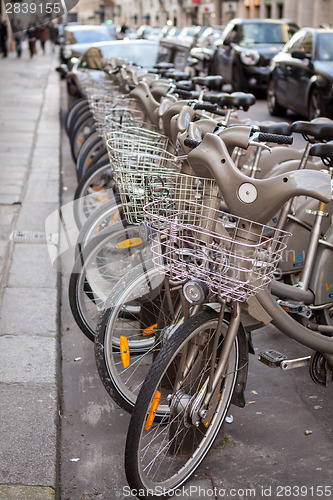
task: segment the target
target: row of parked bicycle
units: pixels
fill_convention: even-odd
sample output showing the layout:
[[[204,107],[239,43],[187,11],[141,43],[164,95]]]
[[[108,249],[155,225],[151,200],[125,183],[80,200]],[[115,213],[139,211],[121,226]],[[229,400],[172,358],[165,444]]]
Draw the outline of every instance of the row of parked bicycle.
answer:
[[[255,124],[250,120],[240,120],[236,111],[250,109],[256,100],[252,94],[220,92],[222,77],[197,77],[185,83],[182,74],[162,63],[150,73],[115,60],[104,68],[104,76],[97,85],[87,87],[85,97],[77,101],[68,112],[66,124],[78,180],[74,205],[75,220],[80,230],[76,250],[76,260],[69,283],[69,297],[72,313],[80,329],[94,343],[97,368],[106,390],[116,403],[132,414],[126,443],[125,468],[129,485],[142,499],[168,496],[192,474],[207,454],[227,416],[230,404],[244,406],[249,353],[254,354],[251,332],[272,321],[281,332],[313,350],[311,358],[291,359],[275,351],[260,352],[260,360],[269,365],[288,369],[308,363],[313,381],[326,386],[332,380],[333,358],[332,286],[329,276],[333,265],[332,184],[330,172],[333,154],[333,121],[321,118],[308,122]],[[292,147],[292,134],[301,134],[307,142],[303,151]]]

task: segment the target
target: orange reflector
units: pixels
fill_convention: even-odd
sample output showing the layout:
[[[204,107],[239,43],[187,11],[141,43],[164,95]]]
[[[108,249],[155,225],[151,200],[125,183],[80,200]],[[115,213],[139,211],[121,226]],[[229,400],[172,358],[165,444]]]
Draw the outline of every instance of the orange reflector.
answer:
[[[120,214],[119,210],[117,210],[114,215],[111,221],[111,224],[110,225],[114,224],[118,218]]]
[[[130,354],[129,349],[128,340],[126,336],[120,336],[120,350],[121,360],[124,368],[126,368],[129,366],[130,362]]]
[[[91,158],[90,156],[87,162],[87,166],[89,166],[91,162]]]
[[[140,238],[134,238],[130,239],[124,240],[118,243],[117,244],[118,248],[123,249],[124,249],[140,245],[142,243],[142,239]]]
[[[152,426],[159,403],[160,402],[161,394],[159,391],[156,391],[155,395],[150,408],[148,416],[146,421],[145,430],[149,430],[151,427]]]
[[[78,138],[78,142],[81,144],[83,144],[83,140],[80,138]]]
[[[92,189],[96,191],[101,191],[104,189],[101,187],[96,185],[92,185]]]
[[[209,426],[214,415],[214,413],[211,418],[210,418],[208,422],[204,423],[204,426],[207,428]],[[222,393],[219,393],[218,398],[216,405],[217,406],[220,400],[221,394]]]
[[[156,324],[150,326],[143,330],[142,334],[143,336],[147,336],[152,334],[155,333],[155,332],[157,328],[157,323],[154,323]]]
[[[109,199],[103,196],[98,196],[97,200],[98,199],[100,201],[106,202],[111,200],[109,200]]]

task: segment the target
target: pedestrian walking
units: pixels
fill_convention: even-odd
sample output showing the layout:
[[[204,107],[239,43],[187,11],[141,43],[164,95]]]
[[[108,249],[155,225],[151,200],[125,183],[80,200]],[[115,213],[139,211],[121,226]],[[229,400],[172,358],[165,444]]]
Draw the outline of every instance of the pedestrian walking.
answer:
[[[22,53],[22,43],[23,37],[22,33],[23,27],[20,19],[18,19],[13,25],[13,37],[16,45],[17,57],[21,57]]]
[[[57,44],[58,40],[58,29],[56,24],[51,23],[49,37],[52,44],[52,52],[56,51],[55,50],[55,45]]]
[[[27,32],[30,55],[30,57],[31,59],[36,52],[36,46],[37,32],[36,28],[32,22],[30,22],[28,26]]]
[[[37,32],[37,36],[40,41],[43,52],[44,55],[45,53],[45,44],[49,37],[49,28],[45,25],[41,25],[38,30]]]
[[[2,54],[3,57],[7,57],[7,45],[8,33],[7,24],[5,20],[1,21],[0,22],[0,42]]]

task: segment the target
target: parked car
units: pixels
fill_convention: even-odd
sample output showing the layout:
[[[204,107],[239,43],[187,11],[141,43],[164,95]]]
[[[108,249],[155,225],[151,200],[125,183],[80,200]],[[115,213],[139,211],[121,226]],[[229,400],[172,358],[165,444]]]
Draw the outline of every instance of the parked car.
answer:
[[[97,42],[110,41],[116,38],[115,27],[112,31],[108,26],[103,26],[71,24],[65,27],[62,37],[62,42],[60,46],[60,58],[62,63],[68,63],[72,57],[79,57],[93,44]]]
[[[152,26],[148,25],[141,25],[137,30],[137,38],[140,39],[146,39],[153,29]]]
[[[269,112],[273,115],[283,115],[288,108],[306,117],[310,120],[320,116],[325,116],[333,118],[333,29],[321,29],[305,28],[297,32],[279,53],[273,58],[270,69],[267,99]]]
[[[74,63],[72,70],[68,72],[66,76],[68,92],[72,95],[84,95],[84,88],[87,81],[87,76],[90,80],[94,79],[99,80],[101,71],[109,59],[121,59],[125,61],[133,63],[144,68],[151,68],[156,64],[158,53],[159,44],[155,41],[145,40],[116,40],[114,41],[97,43],[93,45],[78,59]]]
[[[282,20],[260,19],[234,19],[227,24],[223,32],[221,39],[217,43],[217,48],[214,55],[211,66],[211,71],[224,77],[225,82],[232,85],[233,90],[252,91],[263,91],[267,90],[269,71],[269,65],[272,58],[284,45],[298,29],[297,24]]]

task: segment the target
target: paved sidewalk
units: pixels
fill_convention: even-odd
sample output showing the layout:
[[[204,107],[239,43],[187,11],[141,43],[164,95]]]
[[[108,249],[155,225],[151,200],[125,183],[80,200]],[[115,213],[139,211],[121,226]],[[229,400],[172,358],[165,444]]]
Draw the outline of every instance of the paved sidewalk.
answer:
[[[54,70],[58,62],[57,56],[48,45],[48,54],[36,55],[30,61],[27,49],[20,60],[12,52],[7,59],[0,59],[0,241],[1,290],[0,303],[0,499],[48,500],[56,497],[58,428],[58,389],[57,385],[58,347],[58,315],[57,274],[52,268],[45,237],[44,226],[46,217],[59,207],[59,143],[60,139],[59,108],[59,76]]]

